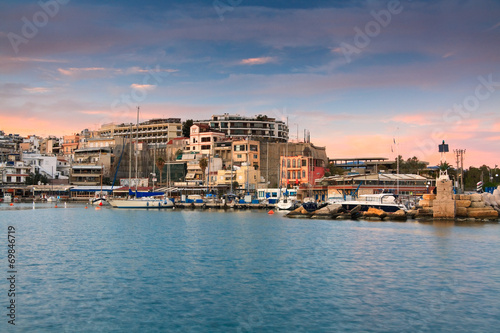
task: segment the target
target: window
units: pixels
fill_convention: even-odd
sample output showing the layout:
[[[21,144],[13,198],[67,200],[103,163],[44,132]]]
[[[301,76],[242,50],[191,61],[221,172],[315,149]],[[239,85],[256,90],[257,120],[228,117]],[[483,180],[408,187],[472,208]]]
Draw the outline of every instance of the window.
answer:
[[[302,166],[307,166],[307,161],[308,160],[304,159],[302,161]]]
[[[292,174],[292,179],[296,179],[296,171],[293,171]]]
[[[237,154],[237,158],[242,158],[242,154]]]
[[[202,145],[201,148],[202,150],[206,150],[210,149],[210,145]]]
[[[290,171],[287,171],[287,179],[290,179]]]
[[[306,170],[302,170],[302,178],[306,178],[305,171]]]
[[[285,159],[282,159],[282,167],[285,167]]]
[[[292,160],[292,167],[295,168],[296,166],[296,160],[294,160],[296,159]]]
[[[287,159],[287,167],[290,168],[291,164],[291,163],[290,159]]]
[[[301,179],[301,174],[300,170],[298,171],[297,172],[297,179]]]
[[[208,137],[202,137],[201,140],[201,142],[210,142],[211,140],[210,139],[212,138]]]
[[[257,153],[256,155],[255,153],[253,156],[254,159],[257,159],[258,157]]]
[[[256,145],[250,145],[250,151],[258,151],[258,146]]]

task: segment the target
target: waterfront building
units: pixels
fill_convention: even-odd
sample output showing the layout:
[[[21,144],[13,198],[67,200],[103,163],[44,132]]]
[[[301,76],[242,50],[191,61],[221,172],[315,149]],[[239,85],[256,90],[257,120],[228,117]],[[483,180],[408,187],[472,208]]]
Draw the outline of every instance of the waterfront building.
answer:
[[[341,197],[347,195],[355,195],[376,194],[385,192],[403,195],[412,195],[417,196],[428,193],[432,193],[435,187],[435,178],[412,174],[404,174],[378,173],[376,174],[367,174],[337,175],[317,180],[316,185],[321,186],[327,186],[328,192],[328,197]]]
[[[314,158],[310,156],[297,155],[295,156],[280,156],[281,172],[281,182],[282,186],[290,187],[294,185],[298,186],[302,184],[314,184],[316,180],[322,178],[325,173],[325,166],[322,160]]]
[[[238,115],[239,114],[233,115],[226,113],[222,115],[213,115],[210,120],[204,120],[194,121],[195,124],[205,124],[215,131],[219,131],[225,134],[229,137],[238,138],[257,137],[263,140],[267,140],[271,142],[287,142],[289,137],[289,130],[287,124],[283,121],[272,118],[265,115],[260,115],[252,117],[246,117]]]
[[[329,163],[336,167],[344,169],[347,172],[370,173],[386,172],[392,169],[392,165],[396,162],[394,160],[390,160],[384,157],[354,157],[352,158],[339,158],[329,159]]]
[[[10,161],[6,162],[0,163],[0,179],[2,185],[24,185],[26,180],[29,175],[30,166],[26,166],[23,161]]]
[[[180,118],[169,118],[167,119],[159,118],[157,119],[152,119],[138,124],[103,124],[96,134],[99,137],[132,137],[135,139],[138,135],[138,141],[145,144],[156,143],[166,143],[172,139],[182,136],[182,126]]]
[[[246,192],[255,192],[259,185],[265,181],[261,177],[260,170],[255,169],[253,166],[244,164],[240,166],[235,166],[233,171],[229,170],[218,170],[216,174],[211,180],[216,185],[224,185],[230,189],[231,183],[238,182],[238,188],[233,188],[233,191],[239,190],[243,190]]]
[[[99,147],[97,148],[82,148],[75,151],[74,162],[71,167],[71,172],[70,183],[74,185],[99,185],[101,182],[101,177],[111,177],[111,166],[114,161],[114,157],[112,153],[112,149],[109,147]]]
[[[30,167],[30,173],[39,173],[44,176],[45,176],[49,179],[59,178],[60,174],[57,169],[57,156],[49,156],[38,154],[23,154],[22,159],[25,164]]]

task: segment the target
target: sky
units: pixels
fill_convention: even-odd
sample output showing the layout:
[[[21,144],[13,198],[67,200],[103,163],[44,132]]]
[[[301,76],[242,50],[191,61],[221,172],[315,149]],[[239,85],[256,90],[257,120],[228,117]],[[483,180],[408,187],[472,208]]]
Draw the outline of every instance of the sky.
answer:
[[[444,140],[451,148],[445,159],[455,165],[453,149],[466,149],[464,166],[500,165],[500,1],[483,0],[387,1],[212,0],[208,1],[115,1],[65,0],[17,1],[5,0],[0,3],[0,130],[23,135],[62,135],[97,129],[104,123],[127,123],[136,121],[136,107],[140,106],[142,120],[153,118],[209,119],[212,115],[226,113],[250,116],[263,114],[289,122],[291,140],[303,140],[304,130],[309,130],[314,145],[325,146],[329,158],[368,157],[385,157],[394,160],[398,153],[405,159],[415,156],[434,165],[439,163],[438,145]]]

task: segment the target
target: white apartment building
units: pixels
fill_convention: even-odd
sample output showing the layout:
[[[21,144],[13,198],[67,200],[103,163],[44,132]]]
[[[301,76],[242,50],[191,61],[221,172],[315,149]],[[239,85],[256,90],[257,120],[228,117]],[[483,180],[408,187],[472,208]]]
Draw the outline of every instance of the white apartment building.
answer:
[[[265,115],[259,115],[252,117],[244,117],[237,114],[233,115],[226,113],[222,115],[213,115],[210,120],[195,121],[196,124],[205,124],[215,131],[219,131],[230,137],[251,137],[260,138],[274,142],[287,142],[289,137],[289,130],[287,125],[285,122],[271,118]]]

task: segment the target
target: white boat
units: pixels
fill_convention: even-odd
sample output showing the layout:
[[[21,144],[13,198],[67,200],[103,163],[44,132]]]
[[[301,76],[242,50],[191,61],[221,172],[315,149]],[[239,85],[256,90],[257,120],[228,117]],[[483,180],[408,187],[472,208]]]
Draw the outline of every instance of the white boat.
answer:
[[[173,201],[165,197],[160,199],[148,197],[142,197],[144,198],[120,199],[112,199],[108,200],[110,205],[115,208],[173,208],[174,206]]]
[[[292,210],[298,207],[298,203],[295,198],[296,197],[286,196],[281,196],[276,205],[276,208],[279,210]]]
[[[46,199],[48,203],[49,202],[56,202],[57,200],[57,198],[53,196],[51,196]]]
[[[12,201],[12,197],[11,193],[4,193],[3,202],[10,203]]]
[[[93,205],[103,206],[104,205],[109,205],[109,203],[105,197],[104,196],[101,196],[90,199],[90,204]]]
[[[328,201],[329,204],[341,204],[343,208],[349,211],[357,206],[361,206],[361,211],[366,211],[370,208],[375,208],[380,209],[386,212],[395,212],[399,210],[407,210],[403,204],[397,202],[395,196],[390,193],[383,193],[379,194],[360,195],[357,199],[353,199],[349,196],[345,199],[341,197],[329,198]]]

